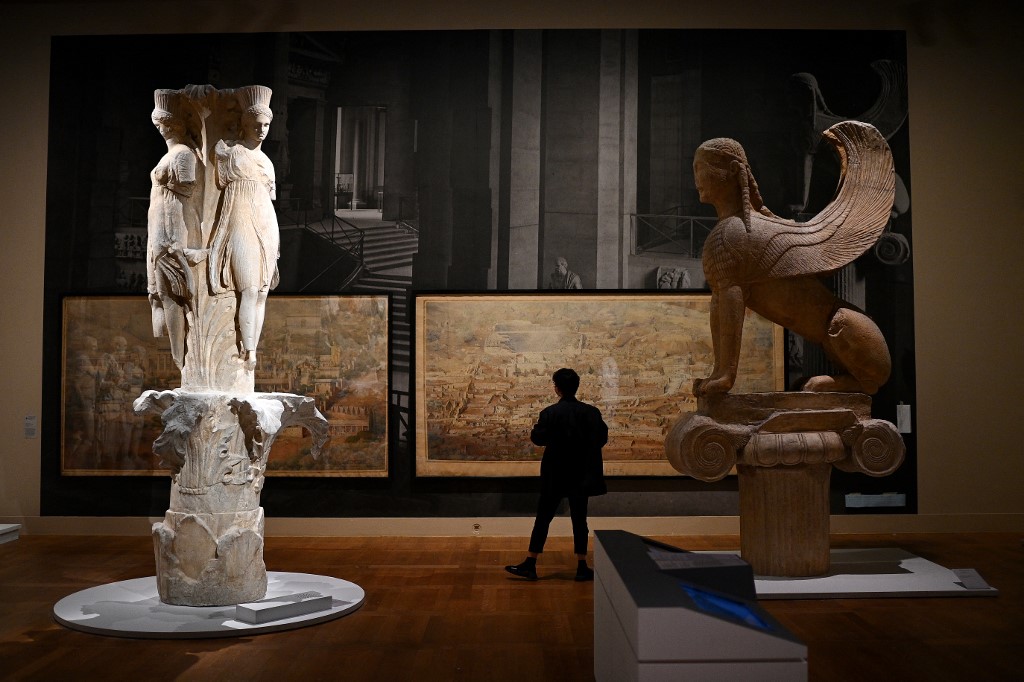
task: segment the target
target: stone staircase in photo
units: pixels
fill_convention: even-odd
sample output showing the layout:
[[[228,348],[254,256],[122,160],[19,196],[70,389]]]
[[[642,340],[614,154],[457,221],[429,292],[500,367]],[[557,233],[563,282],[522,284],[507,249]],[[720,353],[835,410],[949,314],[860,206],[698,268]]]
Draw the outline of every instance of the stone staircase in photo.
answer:
[[[390,313],[392,366],[393,370],[409,372],[411,361],[411,315],[410,306],[411,276],[403,275],[380,275],[369,273],[365,270],[351,289],[354,292],[379,293],[383,292],[389,294],[391,301]]]
[[[418,250],[418,235],[389,222],[360,228],[364,233],[363,252],[364,268],[374,275],[393,274],[399,273],[411,275],[412,257]]]
[[[411,353],[411,335],[410,302],[412,283],[412,269],[413,257],[418,250],[418,234],[389,223],[362,228],[364,232],[363,253],[364,269],[350,289],[356,291],[389,293],[391,299],[392,357],[392,367],[398,371],[409,372]]]
[[[407,228],[388,223],[362,227],[364,231],[363,251],[364,267],[360,275],[350,288],[352,292],[388,293],[391,301],[390,311],[392,384],[391,389],[391,401],[397,411],[399,440],[404,441],[407,437],[410,404],[409,397],[412,346],[411,335],[411,301],[413,257],[418,250],[418,234]]]

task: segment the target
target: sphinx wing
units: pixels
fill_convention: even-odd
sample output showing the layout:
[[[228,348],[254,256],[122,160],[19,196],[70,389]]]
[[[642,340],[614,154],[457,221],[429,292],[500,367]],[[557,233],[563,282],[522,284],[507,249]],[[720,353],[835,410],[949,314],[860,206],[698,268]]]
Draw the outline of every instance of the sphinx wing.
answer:
[[[842,165],[839,185],[834,199],[817,215],[807,222],[799,223],[775,217],[760,218],[771,232],[760,255],[756,269],[764,278],[777,278],[826,273],[836,270],[853,261],[873,245],[882,233],[889,219],[895,191],[895,174],[891,153],[885,139],[873,126],[855,121],[843,121],[830,127],[822,135],[837,149]]]

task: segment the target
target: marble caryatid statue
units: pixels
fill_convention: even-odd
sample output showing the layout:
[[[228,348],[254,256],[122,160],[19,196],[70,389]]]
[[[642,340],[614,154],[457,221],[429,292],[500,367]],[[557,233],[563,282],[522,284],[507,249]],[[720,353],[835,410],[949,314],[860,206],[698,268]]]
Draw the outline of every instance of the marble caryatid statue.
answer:
[[[271,446],[281,429],[299,424],[310,432],[314,457],[327,440],[327,423],[310,397],[255,391],[256,356],[268,291],[276,285],[279,238],[274,206],[274,166],[261,147],[269,129],[271,89],[259,85],[227,90],[191,85],[179,90],[157,89],[152,118],[169,149],[154,170],[149,219],[149,283],[155,336],[167,336],[182,377],[180,389],[146,391],[134,401],[135,412],[160,414],[164,429],[152,448],[172,473],[170,505],[163,520],[153,526],[158,592],[165,603],[196,606],[225,605],[257,600],[266,595],[267,577],[263,556],[264,516],[259,502]]]
[[[152,310],[153,333],[155,337],[168,336],[172,357],[179,370],[183,367],[186,335],[186,312],[196,299],[196,284],[189,263],[202,250],[201,215],[203,191],[203,169],[196,143],[188,134],[182,97],[178,91],[167,89],[155,90],[155,106],[150,119],[167,144],[167,151],[150,174],[152,183],[148,216],[147,265],[148,294]]]
[[[279,229],[272,200],[276,198],[274,166],[261,148],[269,130],[273,115],[269,105],[272,90],[263,86],[248,86],[235,91],[242,106],[240,140],[219,140],[215,147],[216,185],[222,192],[218,219],[214,229],[209,262],[209,280],[213,293],[234,292],[238,297],[237,322],[240,339],[239,355],[248,368],[255,368],[257,347],[263,325],[268,292],[278,284]]]
[[[258,343],[261,335],[268,292],[278,283],[279,230],[274,206],[275,192],[274,165],[262,149],[273,115],[270,105],[272,90],[258,85],[219,90],[207,85],[191,85],[179,90],[158,89],[154,121],[167,141],[168,151],[153,173],[153,188],[149,218],[150,281],[154,334],[170,336],[173,357],[182,371],[182,388],[236,391],[253,391]]]
[[[874,127],[849,120],[833,126],[824,134],[841,156],[843,175],[837,195],[828,206],[808,222],[800,223],[775,216],[764,204],[743,149],[735,140],[720,137],[703,143],[695,153],[694,174],[700,200],[714,206],[719,220],[705,243],[703,258],[705,275],[712,291],[711,326],[715,360],[712,375],[695,383],[695,395],[729,392],[735,381],[746,307],[818,344],[838,369],[837,375],[808,378],[803,390],[875,393],[888,378],[892,364],[884,338],[875,323],[861,311],[836,297],[820,279],[854,260],[872,246],[887,225],[894,196],[894,170],[888,145]]]

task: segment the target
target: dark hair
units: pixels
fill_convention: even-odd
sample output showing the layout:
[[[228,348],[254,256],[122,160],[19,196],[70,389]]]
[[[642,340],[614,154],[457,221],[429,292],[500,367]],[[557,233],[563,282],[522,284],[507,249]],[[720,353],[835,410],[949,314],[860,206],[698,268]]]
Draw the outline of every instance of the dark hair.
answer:
[[[573,397],[577,391],[580,383],[580,379],[577,373],[573,369],[567,368],[561,368],[553,373],[552,380],[563,397]]]

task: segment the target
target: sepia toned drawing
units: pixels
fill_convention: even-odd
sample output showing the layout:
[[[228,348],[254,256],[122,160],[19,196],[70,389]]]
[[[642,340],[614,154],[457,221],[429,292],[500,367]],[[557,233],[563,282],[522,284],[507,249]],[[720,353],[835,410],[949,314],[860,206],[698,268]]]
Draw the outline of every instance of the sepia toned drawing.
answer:
[[[599,407],[609,427],[609,444],[603,449],[606,475],[677,475],[664,457],[664,437],[681,412],[696,409],[692,379],[707,375],[713,364],[713,348],[707,325],[711,297],[706,295],[612,293],[565,296],[542,294],[421,295],[416,297],[416,473],[420,476],[537,476],[541,451],[530,444],[529,435],[536,413],[551,401],[551,372],[561,366],[574,367],[581,377],[578,398]],[[749,392],[781,390],[784,364],[781,328],[750,312],[745,323],[740,377],[736,380]]]
[[[295,426],[279,434],[268,465],[268,473],[293,476],[388,476],[388,299],[386,295],[359,296],[277,297],[268,300],[268,315],[262,331],[260,362],[256,371],[257,390],[291,392],[315,398],[318,409],[328,421],[330,440],[321,450],[318,458],[311,457],[309,437]]]
[[[285,392],[312,397],[329,424],[331,439],[316,459],[310,455],[311,437],[300,427],[287,427],[277,436],[268,463],[267,475],[306,476],[387,476],[388,300],[386,295],[282,296],[269,299],[267,319],[262,332],[260,362],[255,371],[256,391]],[[105,475],[167,475],[151,445],[163,428],[159,415],[134,415],[130,399],[155,386],[175,387],[180,384],[180,371],[166,341],[152,336],[151,311],[144,296],[97,297],[65,297],[64,312],[62,474],[74,476]]]

